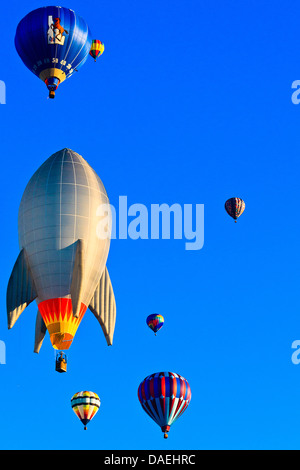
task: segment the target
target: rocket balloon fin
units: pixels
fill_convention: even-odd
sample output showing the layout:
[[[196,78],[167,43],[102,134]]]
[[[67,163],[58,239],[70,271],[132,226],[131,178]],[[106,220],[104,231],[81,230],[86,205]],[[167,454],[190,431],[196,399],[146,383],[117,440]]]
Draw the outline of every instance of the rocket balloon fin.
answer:
[[[8,328],[11,329],[23,311],[37,296],[36,288],[27,264],[26,255],[24,249],[22,249],[17,259],[10,277],[7,289],[7,310]]]
[[[47,330],[45,323],[38,309],[36,320],[35,333],[35,340],[34,351],[35,353],[39,353],[41,347]]]
[[[104,272],[95,291],[94,295],[90,302],[89,308],[95,316],[99,322],[101,326],[106,339],[108,345],[112,345],[114,331],[115,327],[116,317],[116,307],[115,298],[110,278],[108,272],[107,268],[105,268]]]
[[[78,239],[76,243],[77,244],[76,249],[74,265],[71,285],[70,292],[72,301],[73,315],[74,317],[78,318],[79,316],[81,305],[82,288],[84,273],[84,244],[82,239]]]

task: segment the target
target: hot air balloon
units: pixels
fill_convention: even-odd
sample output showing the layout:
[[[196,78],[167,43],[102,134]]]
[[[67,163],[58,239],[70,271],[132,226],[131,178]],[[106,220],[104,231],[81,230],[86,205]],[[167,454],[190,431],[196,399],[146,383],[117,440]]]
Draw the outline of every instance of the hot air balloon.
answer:
[[[18,25],[15,38],[15,47],[20,57],[28,69],[40,78],[46,85],[49,91],[49,97],[54,98],[58,85],[68,78],[84,64],[87,59],[92,43],[92,37],[88,26],[85,21],[72,10],[57,6],[49,6],[34,10],[25,16]]]
[[[153,330],[156,336],[157,331],[159,331],[162,327],[164,323],[164,318],[162,315],[158,314],[152,314],[147,317],[146,322],[149,328]]]
[[[97,57],[100,57],[103,53],[105,48],[103,43],[99,40],[93,40],[89,54],[93,57],[95,62],[96,62]]]
[[[138,390],[138,397],[142,407],[146,412],[161,428],[164,433],[164,438],[168,438],[168,433],[172,424],[177,418],[181,416],[188,406],[191,400],[191,390],[187,380],[178,374],[170,372],[159,372],[148,376],[140,383]]]
[[[100,400],[99,396],[95,393],[90,391],[82,391],[82,392],[75,393],[71,400],[71,405],[73,410],[77,416],[83,424],[85,431],[87,428],[87,424],[91,421],[98,411],[100,406]]]
[[[60,352],[56,354],[55,369],[57,372],[62,373],[67,372],[67,358],[66,354],[62,351],[58,351]]]
[[[241,199],[236,197],[228,199],[225,203],[225,209],[230,216],[235,220],[235,224],[237,222],[237,218],[244,212],[245,208],[245,202]]]
[[[20,204],[18,221],[20,252],[12,272],[7,289],[7,303],[8,329],[12,328],[24,309],[35,299],[38,305],[34,352],[39,353],[47,329],[54,349],[67,350],[72,343],[74,336],[88,307],[100,323],[108,345],[112,345],[116,316],[116,308],[114,295],[106,264],[110,243],[111,214],[106,191],[99,177],[82,156],[69,149],[63,149],[47,159],[32,177],[26,187]],[[102,216],[98,215],[101,208],[105,209]],[[99,224],[103,224],[103,234],[99,229]]]

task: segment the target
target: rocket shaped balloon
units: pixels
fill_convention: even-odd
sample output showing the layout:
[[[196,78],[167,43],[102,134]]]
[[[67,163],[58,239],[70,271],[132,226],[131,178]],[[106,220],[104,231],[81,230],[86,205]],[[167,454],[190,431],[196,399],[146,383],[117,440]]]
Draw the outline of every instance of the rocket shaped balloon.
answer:
[[[49,157],[32,177],[27,185],[20,204],[18,222],[20,253],[14,266],[7,288],[7,303],[8,329],[12,328],[22,312],[35,299],[38,305],[34,351],[38,353],[47,330],[54,349],[66,350],[70,347],[78,327],[87,309],[91,310],[100,323],[108,345],[112,345],[116,316],[116,308],[114,295],[109,275],[106,266],[110,243],[111,215],[107,194],[101,180],[81,155],[69,149],[64,149]],[[104,227],[99,232],[99,223]],[[99,213],[107,215],[100,218]]]

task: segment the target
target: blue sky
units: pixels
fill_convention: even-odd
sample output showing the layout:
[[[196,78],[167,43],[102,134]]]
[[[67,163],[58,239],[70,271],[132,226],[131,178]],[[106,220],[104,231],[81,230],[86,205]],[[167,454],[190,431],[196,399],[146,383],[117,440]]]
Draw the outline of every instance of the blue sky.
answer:
[[[299,403],[300,367],[291,363],[292,342],[300,338],[298,189],[300,164],[300,107],[291,103],[292,82],[300,78],[298,5],[294,0],[287,4],[277,1],[214,2],[165,0],[100,2],[87,0],[63,4],[85,18],[95,36],[103,41],[107,49],[96,65],[91,58],[74,77],[59,86],[55,100],[47,100],[47,87],[26,69],[14,48],[14,37],[17,24],[28,12],[43,5],[35,1],[8,3],[0,20],[1,42],[1,79],[6,83],[7,103],[1,107],[1,154],[2,246],[0,339],[6,343],[6,364],[0,365],[0,399],[2,403],[0,437],[1,449],[54,449],[62,447],[68,449],[299,449]],[[29,305],[10,332],[6,320],[6,286],[19,251],[17,217],[21,197],[31,175],[50,155],[66,146],[82,155],[102,178],[112,205],[118,206],[119,195],[127,195],[128,204],[205,204],[205,240],[203,250],[185,251],[184,240],[113,240],[107,263],[117,300],[117,321],[113,347],[107,347],[101,329],[91,313],[86,313],[70,350],[67,375],[54,372],[54,354],[48,335],[38,356],[33,351],[36,304]],[[181,373],[190,383],[193,400],[184,415],[174,424],[166,441],[158,426],[143,412],[137,397],[137,386],[148,374],[165,370]],[[103,404],[86,432],[71,409],[70,400],[74,392],[87,389],[98,393]],[[224,200],[233,196],[244,198],[247,210],[235,225],[224,210]],[[165,316],[165,325],[155,338],[144,322],[148,314],[158,312]]]

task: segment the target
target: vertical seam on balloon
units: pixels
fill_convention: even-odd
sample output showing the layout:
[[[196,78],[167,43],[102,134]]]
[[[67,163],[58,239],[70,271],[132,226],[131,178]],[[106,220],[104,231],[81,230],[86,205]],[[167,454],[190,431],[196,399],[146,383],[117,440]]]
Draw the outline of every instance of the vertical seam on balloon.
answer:
[[[68,50],[66,52],[65,56],[63,60],[67,61],[66,60],[72,45],[74,37],[77,24],[76,23],[76,16],[74,11],[74,18],[75,22],[72,34],[72,36]],[[70,29],[71,27],[71,20],[70,22]]]
[[[58,68],[56,66],[57,53],[58,49],[58,44],[56,44],[55,47],[55,53],[54,62],[53,66],[54,64],[54,69]],[[57,7],[58,9],[57,17],[59,17],[60,19],[59,12],[59,7]],[[53,32],[54,34],[54,31]]]
[[[183,400],[183,402],[180,408],[180,409],[176,415],[176,419],[174,421],[178,419],[183,413],[186,409],[189,403],[187,401]]]
[[[86,27],[87,29],[85,35],[85,39],[79,51],[71,63],[72,66],[73,63],[77,58],[86,44],[86,41],[88,37],[89,29],[87,24]],[[77,65],[78,68],[80,65],[88,54],[88,52],[81,61]]]
[[[159,416],[159,420],[162,427],[164,424],[164,418],[165,418],[163,410],[161,404],[161,398],[157,398],[157,397],[154,399],[156,404]]]
[[[159,414],[159,410],[160,406],[158,408],[157,405],[156,398],[154,398],[153,401],[154,401],[156,405],[157,413],[156,410],[154,408],[152,403],[151,400],[147,400],[147,403],[153,415],[154,419],[159,425],[163,425],[161,418]]]
[[[142,401],[141,404],[141,405],[143,409],[148,415],[152,419],[158,424],[157,421],[157,417],[156,413],[154,416],[154,412],[152,410],[152,405],[150,402],[146,401]],[[150,405],[150,403],[151,404],[151,408]]]
[[[96,176],[95,175],[95,171],[89,166],[88,168],[92,178],[94,179],[97,185],[97,188],[101,195],[101,199],[103,199],[102,196],[102,194],[100,190],[98,180]],[[109,244],[109,238],[106,238],[105,243],[105,245],[99,265],[101,265],[103,262],[104,257],[106,252],[107,244]],[[107,330],[107,326],[106,319],[104,318],[104,314],[105,310],[102,311],[103,315],[104,324]],[[91,292],[91,289],[90,289],[88,298],[90,298],[93,296],[94,292]],[[94,268],[96,260],[95,259],[92,267]],[[104,269],[102,273],[101,272],[101,276],[103,276],[105,268],[104,266]],[[108,199],[106,194],[104,198]],[[104,283],[104,289],[105,287],[105,281]]]
[[[104,294],[105,284],[105,280],[102,276],[100,280],[99,299],[99,308],[98,312],[100,315],[100,317],[102,322],[101,326],[102,328],[103,329],[105,325],[105,321],[103,313],[104,311],[105,306],[104,305]]]
[[[38,59],[38,56],[36,50],[34,46],[34,41],[32,41],[32,37],[30,35],[30,42],[29,40],[31,51],[34,55],[34,62],[36,63]],[[30,20],[28,18],[29,28],[32,32],[33,26],[32,28],[33,18],[31,15]]]
[[[52,168],[56,159],[56,157],[52,160],[50,168],[48,172],[46,187],[46,196],[47,194],[49,182],[49,179]],[[56,296],[55,295],[53,291],[53,287],[51,284],[50,288],[51,292],[51,296],[52,298]],[[48,250],[46,250],[47,254],[47,261],[48,265],[50,263],[49,254]],[[46,212],[45,213],[46,215]]]
[[[109,280],[110,290],[110,315],[109,322],[110,320],[109,327],[109,337],[112,343],[113,336],[112,334],[114,330],[115,318],[115,304],[114,295],[111,283],[109,274],[107,269],[105,266],[105,271],[107,275]]]
[[[104,326],[104,327],[103,331],[105,335],[105,329],[107,329],[107,324],[105,316],[106,310],[106,284],[105,275],[103,278],[103,299],[101,303],[101,306],[103,306],[102,313],[102,318]],[[98,182],[93,169],[89,168],[90,177],[93,181],[94,184],[95,182],[98,186]],[[92,270],[91,268],[90,272],[94,272],[95,271],[96,257],[93,261],[92,266]],[[101,259],[99,261],[99,265],[101,265],[103,261],[103,258],[105,250],[103,250]],[[88,298],[92,297],[93,293],[91,287],[88,293]],[[98,284],[101,279],[101,276],[98,282]],[[102,274],[103,275],[104,273],[104,269]],[[91,206],[90,208],[90,213],[91,211]],[[97,212],[97,207],[96,210]],[[90,226],[89,229],[90,231]]]
[[[89,209],[88,222],[87,239],[89,239],[90,225],[90,218],[91,214],[90,205],[90,188],[89,181],[85,167],[85,161],[83,164],[82,160],[80,160],[80,164],[81,164],[84,171],[87,183],[89,194]],[[86,275],[84,285],[84,289],[83,291],[85,297],[86,295],[86,290],[85,292],[87,280],[88,279]],[[89,302],[89,301],[84,298],[85,299],[83,299],[88,306]]]
[[[171,409],[171,412],[168,418],[167,424],[170,425],[175,421],[174,417],[178,404],[179,398],[175,397],[174,400],[173,405]]]
[[[185,404],[185,400],[183,398],[180,404],[180,398],[178,398],[178,401],[173,418],[173,421],[174,423],[181,414],[182,409]]]
[[[97,185],[97,189],[99,189],[98,187],[98,181],[96,177],[95,178],[95,173],[93,169],[88,165],[88,167],[87,167],[90,178],[94,179],[94,183],[96,183]],[[89,301],[92,297],[95,291],[96,290],[91,288],[87,291],[86,295],[88,300],[87,304]],[[89,187],[89,214],[91,218],[91,209],[92,209],[91,205],[90,186]],[[100,266],[103,262],[103,259],[105,254],[105,250],[104,248],[100,261],[98,263]],[[92,265],[92,269],[90,269],[90,273],[96,270],[94,268],[97,260],[95,258]],[[104,311],[106,310],[102,310],[102,318],[104,322],[105,327],[107,327],[106,321],[104,317]],[[105,278],[103,278],[104,283],[103,288],[105,291]],[[91,226],[89,225],[88,231],[90,235]],[[104,269],[101,274],[102,276],[104,273]],[[98,284],[101,278],[101,276],[98,282]],[[106,244],[105,247],[106,249]]]
[[[34,191],[32,199],[31,211],[33,212],[34,208],[34,202],[35,198],[34,197],[36,190],[38,180],[40,176],[40,172],[41,166],[40,169],[38,171],[37,177],[35,181]],[[34,254],[36,251],[36,244],[35,231],[33,231],[33,238],[34,244],[33,243],[34,250]],[[32,216],[32,230],[33,228],[33,222],[34,218]]]
[[[60,276],[59,280],[61,284],[61,278],[62,274],[61,267],[61,258],[62,240],[62,235],[61,231],[62,217],[61,211],[62,201],[62,180],[63,170],[64,160],[66,149],[64,149],[64,153],[63,153],[61,166],[60,185],[60,232],[59,245],[60,255],[59,266],[60,264],[59,270]]]
[[[76,176],[75,166],[74,164],[73,155],[69,152],[72,162],[74,177],[74,181],[75,201],[75,208],[74,221],[74,225],[73,242],[77,244],[77,241],[75,237],[76,233],[77,221],[77,188],[76,181],[77,183]],[[72,277],[74,268],[74,264],[76,249],[73,245],[72,261],[72,265],[73,267],[70,271],[69,287],[70,285],[71,287]]]
[[[103,275],[105,279],[106,287],[106,328],[108,336],[110,336],[111,328],[111,292],[109,279],[108,272],[105,265],[104,270],[102,275]]]

